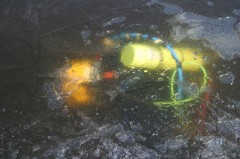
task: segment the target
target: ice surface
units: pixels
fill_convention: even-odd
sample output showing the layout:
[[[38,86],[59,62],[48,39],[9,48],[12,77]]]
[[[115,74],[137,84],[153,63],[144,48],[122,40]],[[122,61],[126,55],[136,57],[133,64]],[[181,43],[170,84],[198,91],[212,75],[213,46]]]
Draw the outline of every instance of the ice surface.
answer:
[[[188,147],[188,140],[182,136],[180,135],[174,138],[166,140],[165,143],[161,143],[154,145],[154,147],[160,154],[164,154],[165,155],[170,153],[168,152],[172,152],[174,155],[174,152],[181,151],[181,149],[184,149]]]
[[[219,131],[224,134],[228,136],[234,137],[237,141],[238,140],[240,139],[240,119],[236,118],[238,119],[230,119],[219,122],[218,122],[217,126],[218,130]]]
[[[218,138],[215,137],[211,138],[205,142],[205,144],[209,149],[211,152],[212,152],[216,155],[221,156],[225,153],[224,152],[222,148],[223,143],[225,140],[225,138]]]
[[[167,140],[165,144],[166,144],[166,147],[172,149],[170,150],[175,150],[179,149],[183,146],[187,146],[187,139],[186,139],[182,136],[178,136],[174,139],[171,139]]]
[[[135,141],[135,137],[133,133],[129,132],[118,132],[115,136],[120,142],[127,143],[133,143]]]
[[[235,9],[234,11],[233,9],[233,14],[238,15],[236,16],[240,16],[240,9]]]
[[[38,151],[40,150],[40,146],[38,145],[34,145],[32,148],[32,150],[33,152]]]
[[[236,18],[232,17],[225,17],[216,19],[196,14],[189,12],[184,12],[186,13],[176,15],[175,17],[170,20],[169,19],[169,23],[173,25],[173,36],[175,40],[179,41],[187,37],[191,38],[192,39],[203,39],[208,40],[208,42],[212,45],[213,49],[219,51],[223,58],[227,59],[231,59],[233,58],[235,54],[239,53],[240,47],[240,38],[239,36],[234,29],[234,25],[236,22]]]
[[[155,30],[159,27],[156,25],[152,25],[149,27],[150,28],[148,29]]]
[[[214,6],[214,3],[212,1],[208,1],[207,4],[209,6]]]
[[[12,155],[10,155],[12,159],[13,159],[17,158],[19,151],[20,150],[15,150],[10,154]]]
[[[240,31],[240,22],[236,24],[236,28],[239,33]]]
[[[59,91],[57,91],[56,87],[54,82],[49,82],[51,83],[45,83],[43,87],[45,88],[43,88],[46,94],[46,98],[48,101],[48,106],[49,108],[55,110],[53,109],[58,109],[62,107],[63,101],[62,101],[60,96]]]
[[[161,112],[153,106],[147,105],[144,109],[145,103],[139,103],[119,97],[111,106],[107,115],[100,114],[105,109],[87,114],[83,117],[75,116],[70,113],[65,105],[62,111],[63,104],[59,95],[57,81],[52,81],[56,76],[47,75],[52,80],[39,80],[39,92],[28,93],[31,97],[36,94],[37,98],[33,103],[29,104],[22,100],[23,106],[16,100],[7,94],[0,99],[10,98],[11,102],[2,104],[0,115],[6,117],[12,103],[16,104],[20,111],[13,109],[11,116],[11,121],[1,121],[0,138],[0,159],[3,152],[9,156],[4,158],[70,158],[74,159],[83,158],[147,158],[151,159],[164,158],[180,158],[194,152],[190,158],[235,158],[239,158],[239,142],[240,122],[238,118],[227,118],[224,113],[222,120],[209,121],[213,131],[218,134],[210,133],[206,135],[196,134],[202,139],[196,139],[201,144],[191,147],[191,142],[195,142],[195,133],[190,135],[169,127],[177,127],[173,116],[167,114],[172,112]],[[195,39],[205,39],[227,59],[232,58],[235,53],[239,54],[239,37],[240,25],[239,20],[239,9],[233,10],[233,17],[211,18],[187,12],[183,13],[182,7],[159,0],[151,0],[147,7],[140,1],[118,1],[111,6],[111,3],[98,2],[96,11],[91,6],[98,1],[68,0],[44,0],[40,2],[28,0],[12,0],[1,11],[3,19],[9,19],[0,24],[3,34],[7,28],[9,33],[12,27],[6,28],[8,21],[23,23],[23,27],[15,26],[16,30],[24,28],[25,24],[36,27],[36,29],[32,31],[27,28],[20,33],[14,31],[10,39],[23,41],[29,35],[36,36],[40,55],[32,66],[42,71],[56,69],[61,63],[62,59],[68,58],[61,51],[71,51],[72,47],[71,43],[75,43],[84,50],[85,46],[80,45],[83,39],[86,44],[96,44],[94,40],[89,40],[90,35],[96,35],[98,39],[107,36],[104,31],[95,32],[96,23],[92,23],[93,19],[103,14],[107,16],[97,20],[106,27],[125,22],[132,23],[131,17],[135,19],[131,28],[123,27],[127,31],[137,30],[155,33],[167,31],[167,37],[172,30],[164,25],[159,25],[158,21],[165,24],[166,17],[175,16],[169,22],[173,27],[175,41],[188,37]],[[120,84],[124,90],[128,90],[128,86],[134,86],[141,76],[134,78],[130,78]],[[226,107],[233,112],[239,112],[239,102],[229,104],[225,101]],[[189,83],[184,90],[190,94],[194,94],[198,89],[196,85]],[[208,9],[218,5],[217,1],[192,2],[190,3],[204,3]],[[153,16],[151,8],[155,5],[159,5],[159,16]],[[226,75],[226,83],[236,82],[237,78]],[[219,117],[220,113],[210,111],[208,115],[212,117]],[[187,131],[195,131],[196,126],[186,125]],[[91,14],[90,16],[82,15],[79,10],[82,6],[84,11],[89,10],[86,14]],[[144,26],[142,21],[149,17],[153,20]],[[34,105],[27,114],[22,114],[21,110],[29,109],[30,105]],[[164,118],[162,122],[168,126],[158,124],[160,116]],[[22,56],[16,56],[26,59],[25,55],[19,53],[17,48],[16,53]],[[150,98],[155,101],[157,95],[153,94]],[[50,63],[54,65],[41,68]],[[27,81],[18,80],[25,85]],[[90,27],[82,30],[86,24]],[[67,47],[58,47],[66,43]],[[14,69],[7,67],[7,72]],[[11,81],[15,76],[8,76]],[[114,117],[108,118],[109,113]],[[49,48],[45,46],[49,41]],[[44,90],[42,95],[41,91],[42,86]],[[38,34],[43,35],[38,39]],[[9,95],[15,93],[9,91]],[[133,123],[131,119],[138,122]],[[115,30],[118,32],[123,30]],[[217,104],[216,109],[219,109]]]
[[[104,27],[111,26],[111,25],[121,23],[126,20],[126,17],[124,16],[120,16],[122,17],[117,17],[112,19],[109,21],[105,23],[103,23],[103,25]]]
[[[85,40],[90,36],[91,32],[91,30],[82,30],[81,32],[81,36],[83,40]]]
[[[229,152],[234,152],[234,148],[235,150],[238,146],[237,145],[230,142],[226,141],[226,138],[222,137],[211,136],[205,137],[202,136],[201,138],[200,136],[198,140],[203,142],[204,147],[203,149],[199,151],[199,156],[197,157],[201,156],[203,158],[215,159],[216,158],[222,159],[233,158],[231,157],[235,158],[237,156],[233,157],[236,154],[231,153],[229,156]]]
[[[138,132],[142,130],[143,130],[143,129],[139,123],[137,124],[131,124],[131,128],[134,132]]]
[[[144,145],[138,144],[138,138],[136,138],[134,132],[130,131],[125,131],[123,125],[119,124],[113,125],[110,124],[106,125],[100,125],[96,123],[92,120],[87,118],[79,124],[83,127],[85,127],[85,134],[83,130],[81,136],[73,137],[69,139],[58,140],[60,139],[55,140],[56,143],[57,141],[57,145],[52,147],[44,152],[41,157],[45,158],[54,157],[63,158],[67,157],[71,157],[90,158],[94,157],[107,158],[124,158],[128,159],[128,158],[151,159],[156,159],[160,156],[153,150],[146,148]],[[67,154],[70,149],[71,154]],[[116,142],[116,138],[118,141],[120,142]],[[76,152],[76,154],[73,153]]]
[[[182,84],[183,89],[185,94],[189,96],[190,94],[190,96],[194,96],[198,94],[199,92],[199,88],[197,84],[195,83],[193,83],[186,81]],[[180,84],[177,85],[182,86]]]
[[[167,151],[167,145],[165,144],[158,144],[154,146],[157,151],[163,154]]]
[[[164,8],[163,12],[166,14],[171,15],[182,13],[183,13],[183,9],[180,7],[176,5],[167,3],[160,0],[152,0],[146,5],[150,7],[157,4],[158,5],[162,5]]]
[[[231,72],[228,72],[219,76],[220,81],[225,84],[229,84],[232,85],[233,84],[235,79],[235,75]]]

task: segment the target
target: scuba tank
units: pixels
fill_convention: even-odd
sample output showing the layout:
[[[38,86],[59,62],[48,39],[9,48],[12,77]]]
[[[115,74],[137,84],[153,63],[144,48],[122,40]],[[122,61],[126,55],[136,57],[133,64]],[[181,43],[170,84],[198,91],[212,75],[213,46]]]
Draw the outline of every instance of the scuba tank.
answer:
[[[169,69],[174,70],[177,68],[175,60],[173,59],[169,49],[166,48],[161,46],[159,47],[148,45],[137,43],[130,43],[132,44],[128,44],[122,49],[121,54],[121,59],[120,59],[124,66],[131,68],[140,68],[153,70],[155,69],[164,70]],[[185,48],[174,48],[175,52],[178,57],[180,62],[182,63],[186,61],[192,61],[197,64],[202,65],[204,64],[203,58],[199,55],[195,55],[193,49]],[[183,66],[183,70],[186,71],[194,72],[199,70],[199,67],[198,67],[194,65],[187,64]]]

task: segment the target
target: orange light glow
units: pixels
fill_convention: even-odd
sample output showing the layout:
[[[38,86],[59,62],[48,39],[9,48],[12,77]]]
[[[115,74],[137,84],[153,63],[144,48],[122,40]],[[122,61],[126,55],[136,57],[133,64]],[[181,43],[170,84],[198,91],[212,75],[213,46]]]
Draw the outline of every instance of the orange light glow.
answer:
[[[67,65],[71,67],[67,69],[64,73],[64,77],[62,89],[62,93],[67,96],[66,101],[66,103],[70,106],[87,106],[93,104],[95,101],[94,91],[87,86],[88,83],[96,80],[98,76],[97,74],[99,73],[95,65],[94,67],[93,61],[87,60],[83,60],[85,61],[72,61],[67,64]]]

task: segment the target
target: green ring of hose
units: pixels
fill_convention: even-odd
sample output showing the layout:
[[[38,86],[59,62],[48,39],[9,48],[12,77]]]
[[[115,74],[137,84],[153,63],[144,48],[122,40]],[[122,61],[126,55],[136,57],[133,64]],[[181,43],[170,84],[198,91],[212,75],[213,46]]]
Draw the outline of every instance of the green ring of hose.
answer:
[[[207,78],[208,78],[206,69],[201,65],[197,63],[193,62],[183,62],[183,64],[181,65],[188,64],[186,63],[191,64],[199,66],[203,73],[203,82],[200,88],[200,89],[197,94],[193,97],[188,97],[187,99],[181,100],[177,100],[174,98],[175,94],[174,89],[174,81],[176,74],[176,69],[173,73],[171,77],[170,84],[170,92],[172,100],[173,101],[157,101],[153,102],[154,104],[159,105],[170,105],[174,106],[183,104],[187,102],[190,102],[194,100],[199,97],[200,94],[204,91],[207,86]]]

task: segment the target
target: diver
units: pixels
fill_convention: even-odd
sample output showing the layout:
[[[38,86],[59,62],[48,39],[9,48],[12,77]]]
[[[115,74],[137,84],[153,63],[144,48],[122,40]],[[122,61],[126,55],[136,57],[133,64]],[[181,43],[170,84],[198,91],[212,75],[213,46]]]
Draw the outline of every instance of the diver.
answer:
[[[172,106],[184,104],[198,99],[208,86],[208,78],[209,74],[205,68],[206,64],[204,53],[191,47],[184,47],[180,45],[174,47],[157,37],[151,36],[147,34],[135,33],[122,33],[111,38],[104,39],[103,45],[106,48],[102,54],[96,54],[95,57],[81,60],[70,61],[64,77],[62,91],[67,97],[67,105],[95,105],[98,97],[101,92],[110,95],[110,102],[120,93],[124,93],[134,98],[140,99],[144,102],[149,102],[157,106],[168,105]],[[120,44],[124,41],[124,45]]]

